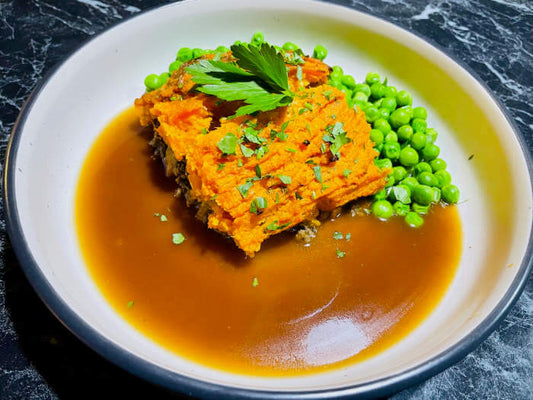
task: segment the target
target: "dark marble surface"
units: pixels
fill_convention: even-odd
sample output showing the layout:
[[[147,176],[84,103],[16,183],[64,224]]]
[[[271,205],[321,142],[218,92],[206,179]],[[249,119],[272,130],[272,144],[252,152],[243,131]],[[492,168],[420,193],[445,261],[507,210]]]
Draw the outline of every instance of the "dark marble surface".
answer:
[[[110,398],[114,395],[123,398],[178,398],[117,368],[83,345],[60,324],[39,300],[22,273],[9,242],[3,216],[0,223],[0,399],[49,399]],[[333,1],[383,18],[430,39],[472,68],[505,106],[526,139],[529,152],[533,152],[533,3],[529,0],[485,0],[481,1],[455,0],[363,0],[343,1]],[[25,100],[36,84],[51,67],[87,38],[124,18],[148,8],[168,2],[157,0],[76,0],[61,1],[45,0],[0,1],[0,158],[3,162],[10,131]],[[533,278],[530,277],[525,291],[507,317],[485,342],[459,363],[425,382],[395,395],[394,399],[533,399]],[[0,212],[3,212],[3,199],[0,199]]]

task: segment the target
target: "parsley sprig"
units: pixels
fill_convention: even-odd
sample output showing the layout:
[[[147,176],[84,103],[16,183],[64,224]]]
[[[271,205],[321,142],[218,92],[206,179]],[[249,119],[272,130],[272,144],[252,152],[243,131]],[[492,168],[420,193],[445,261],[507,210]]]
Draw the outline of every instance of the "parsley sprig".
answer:
[[[291,104],[295,94],[289,89],[287,70],[283,55],[277,52],[275,48],[264,42],[261,47],[238,44],[231,46],[233,56],[237,59],[236,63],[228,63],[212,60],[201,60],[187,67],[186,71],[192,75],[192,79],[196,84],[196,90],[219,98],[226,101],[242,101],[246,104],[237,109],[235,116],[250,114],[260,111],[267,111]]]

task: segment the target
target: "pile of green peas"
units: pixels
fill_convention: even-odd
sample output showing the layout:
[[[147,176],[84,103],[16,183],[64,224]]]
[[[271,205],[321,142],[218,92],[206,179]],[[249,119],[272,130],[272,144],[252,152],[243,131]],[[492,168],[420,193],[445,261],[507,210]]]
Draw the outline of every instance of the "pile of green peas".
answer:
[[[431,205],[441,202],[452,204],[459,202],[460,193],[458,187],[452,184],[452,178],[443,159],[439,158],[440,148],[435,144],[438,134],[436,130],[427,126],[427,110],[423,107],[413,107],[412,95],[403,89],[399,91],[393,86],[389,86],[386,79],[382,82],[379,73],[369,72],[363,83],[356,83],[353,76],[345,74],[340,66],[333,66],[329,78],[329,84],[344,92],[349,106],[364,111],[367,122],[373,126],[369,136],[380,156],[374,161],[378,167],[391,169],[385,188],[374,195],[370,211],[379,219],[387,219],[395,215],[403,217],[410,227],[420,227],[424,221],[422,215],[427,214]],[[177,52],[176,60],[169,65],[168,72],[147,75],[144,82],[147,91],[155,90],[166,83],[171,73],[179,68],[183,63],[199,58],[206,54],[214,54],[214,60],[231,50],[223,45],[213,50],[183,47]],[[262,32],[255,32],[250,42],[237,41],[233,44],[243,44],[247,46],[259,46],[266,41]],[[287,42],[280,46],[273,46],[282,53],[299,51],[301,47],[291,42]],[[323,61],[329,52],[323,45],[317,45],[313,51],[313,57]]]
[[[374,162],[381,168],[390,168],[391,172],[387,179],[386,188],[375,194],[371,212],[378,218],[387,219],[395,215],[404,217],[407,224],[416,228],[423,224],[423,215],[427,214],[431,205],[442,201],[449,204],[457,204],[460,194],[459,189],[454,185],[445,161],[439,157],[440,149],[435,143],[438,135],[436,130],[427,126],[427,110],[423,107],[413,107],[413,100],[411,94],[404,90],[399,91],[393,86],[387,86],[387,80],[382,81],[380,75],[374,72],[367,73],[364,83],[356,83],[352,76],[344,74],[341,67],[334,65],[328,82],[345,93],[348,103],[364,112],[368,123],[372,125],[370,136],[380,157]]]

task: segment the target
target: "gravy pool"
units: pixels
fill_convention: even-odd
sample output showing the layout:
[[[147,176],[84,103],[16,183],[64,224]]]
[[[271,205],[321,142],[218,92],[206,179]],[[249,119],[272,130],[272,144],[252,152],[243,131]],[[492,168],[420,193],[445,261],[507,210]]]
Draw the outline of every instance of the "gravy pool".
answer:
[[[88,156],[81,173],[76,200],[76,222],[80,245],[90,273],[104,296],[117,312],[144,335],[181,356],[214,368],[251,375],[292,375],[323,371],[365,359],[390,347],[419,325],[438,304],[454,276],[461,250],[461,226],[455,206],[434,206],[420,229],[409,228],[400,217],[383,222],[372,216],[352,216],[348,214],[324,223],[308,247],[296,239],[292,233],[283,233],[268,240],[254,259],[248,259],[227,239],[207,229],[181,201],[173,197],[175,185],[172,179],[165,178],[161,161],[151,158],[152,150],[148,143],[152,133],[140,127],[133,109],[129,109],[117,117],[103,132]],[[173,244],[172,234],[178,232],[186,237],[180,245]],[[343,240],[333,239],[335,231],[343,234]],[[337,250],[346,254],[339,258]]]

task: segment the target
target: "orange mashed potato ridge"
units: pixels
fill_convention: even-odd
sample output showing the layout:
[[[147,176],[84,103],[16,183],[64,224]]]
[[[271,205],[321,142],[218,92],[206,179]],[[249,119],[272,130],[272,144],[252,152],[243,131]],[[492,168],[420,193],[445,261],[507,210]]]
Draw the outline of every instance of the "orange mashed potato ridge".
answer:
[[[289,85],[296,95],[291,105],[271,111],[228,119],[242,103],[229,101],[222,104],[216,98],[192,91],[194,84],[183,66],[172,74],[166,85],[134,101],[142,124],[153,124],[156,133],[172,151],[177,161],[185,161],[187,177],[190,184],[188,199],[209,207],[207,226],[231,237],[239,248],[252,258],[260,248],[262,242],[270,236],[317,216],[320,211],[330,211],[360,197],[371,195],[384,188],[389,170],[381,170],[373,163],[377,154],[369,137],[370,128],[363,113],[348,106],[343,92],[326,84],[330,67],[318,60],[305,57],[299,80],[296,66],[289,65]],[[261,157],[254,154],[246,158],[240,146],[236,146],[235,154],[225,155],[218,147],[219,141],[231,132],[240,139],[244,134],[244,129],[253,126],[265,140],[267,152]],[[330,150],[330,144],[322,140],[336,123],[340,123],[350,141],[340,147],[340,157],[334,157]],[[251,212],[251,204],[258,196],[266,200],[266,207],[257,213]],[[248,182],[252,182],[245,196],[237,189]],[[256,149],[259,145],[243,142],[249,149]],[[282,183],[280,177],[290,177],[290,183]],[[287,138],[277,134],[283,130]],[[256,175],[260,169],[261,180]]]

